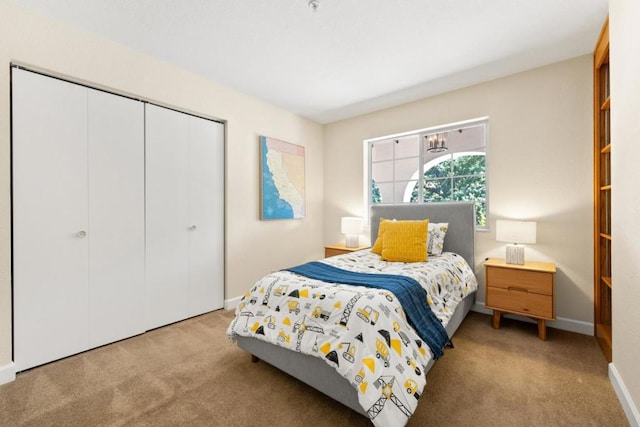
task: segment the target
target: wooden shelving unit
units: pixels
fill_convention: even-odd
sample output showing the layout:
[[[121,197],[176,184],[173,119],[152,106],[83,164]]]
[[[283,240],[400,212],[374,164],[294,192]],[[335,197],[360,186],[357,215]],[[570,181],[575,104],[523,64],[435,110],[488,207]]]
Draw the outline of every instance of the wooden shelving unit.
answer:
[[[611,270],[611,245],[612,241],[611,226],[611,196],[612,192],[610,155],[612,148],[610,134],[610,107],[611,103],[609,87],[609,44],[608,17],[604,24],[594,52],[594,267],[594,314],[595,334],[606,358],[610,362],[612,358],[612,309],[611,305],[613,286]]]

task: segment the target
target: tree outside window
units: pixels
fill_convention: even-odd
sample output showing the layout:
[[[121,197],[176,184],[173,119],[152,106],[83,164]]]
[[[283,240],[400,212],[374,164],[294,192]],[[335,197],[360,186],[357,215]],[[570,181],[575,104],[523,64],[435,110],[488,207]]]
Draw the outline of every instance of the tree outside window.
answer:
[[[476,225],[483,227],[487,226],[486,203],[486,182],[485,175],[486,169],[485,154],[478,152],[471,152],[467,153],[457,153],[440,157],[435,165],[428,168],[423,175],[423,192],[422,202],[465,201],[476,201]],[[417,182],[412,188],[408,202],[414,203],[419,202],[419,186]]]

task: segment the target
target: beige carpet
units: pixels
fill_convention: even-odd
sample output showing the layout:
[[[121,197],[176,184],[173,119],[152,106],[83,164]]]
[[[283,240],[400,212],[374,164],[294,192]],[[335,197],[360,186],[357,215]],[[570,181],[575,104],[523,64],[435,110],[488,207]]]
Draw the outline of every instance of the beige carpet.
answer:
[[[0,386],[0,426],[58,425],[63,426],[135,425],[162,426],[370,426],[368,420],[263,362],[252,364],[248,355],[226,339],[225,332],[231,317],[231,312],[218,311],[21,373],[14,382]],[[456,349],[448,349],[428,375],[428,384],[409,426],[624,426],[628,425],[607,376],[607,364],[593,337],[549,329],[546,343],[537,339],[537,325],[505,319],[501,330],[492,330],[490,316],[471,312],[454,338]]]

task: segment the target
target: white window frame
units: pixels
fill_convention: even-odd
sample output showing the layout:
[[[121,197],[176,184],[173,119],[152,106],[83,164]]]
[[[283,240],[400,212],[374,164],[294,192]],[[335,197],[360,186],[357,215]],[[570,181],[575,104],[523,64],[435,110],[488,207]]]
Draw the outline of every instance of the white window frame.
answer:
[[[372,147],[375,143],[392,139],[429,134],[444,133],[456,130],[480,126],[484,126],[484,133],[485,145],[484,149],[485,161],[485,188],[486,225],[482,226],[475,225],[477,230],[488,230],[490,222],[489,217],[489,182],[488,178],[489,160],[488,156],[489,138],[489,116],[436,126],[395,134],[364,140],[363,145],[364,154],[363,158],[364,162],[363,168],[366,172],[363,177],[363,210],[365,213],[365,222],[369,225],[370,210],[372,205],[371,194],[372,158]],[[422,175],[416,171],[415,178],[419,182],[420,194],[422,193],[422,181],[424,173],[428,169],[423,160],[424,149],[423,148],[424,138],[420,138],[419,164],[423,166]],[[409,204],[410,202],[393,202],[393,204]],[[429,167],[434,166],[429,161]],[[388,203],[382,203],[381,205],[390,204]],[[426,202],[429,203],[438,203],[436,202]]]

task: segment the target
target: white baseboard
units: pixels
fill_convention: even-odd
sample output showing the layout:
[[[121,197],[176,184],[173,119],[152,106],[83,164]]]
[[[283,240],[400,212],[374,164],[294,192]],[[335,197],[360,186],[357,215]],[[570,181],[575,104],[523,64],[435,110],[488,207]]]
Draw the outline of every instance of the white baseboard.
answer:
[[[231,310],[236,308],[239,304],[243,296],[239,296],[234,298],[228,299],[224,301],[224,306],[225,310]]]
[[[609,363],[609,378],[626,415],[631,427],[640,427],[640,413],[630,394],[618,372],[614,364],[615,363]]]
[[[14,362],[10,362],[10,363],[3,366],[0,366],[0,385],[14,381],[16,377],[15,365]]]
[[[593,323],[586,322],[567,318],[558,317],[556,321],[546,321],[546,325],[552,328],[569,331],[586,335],[594,335],[594,327]],[[485,314],[493,314],[493,310],[486,308],[483,302],[475,302],[472,311],[474,311]],[[504,317],[532,323],[537,323],[535,320],[528,317],[512,314],[505,314]]]

